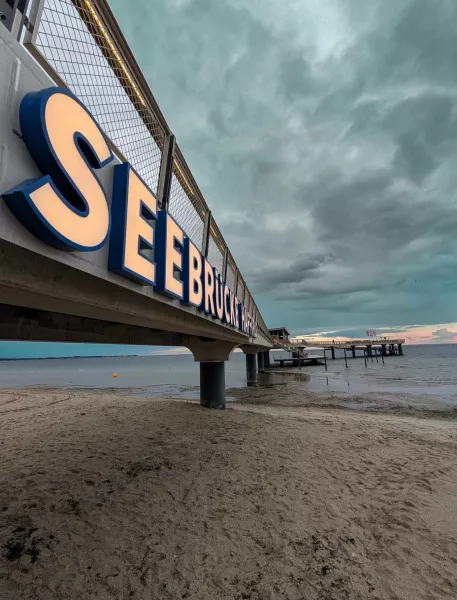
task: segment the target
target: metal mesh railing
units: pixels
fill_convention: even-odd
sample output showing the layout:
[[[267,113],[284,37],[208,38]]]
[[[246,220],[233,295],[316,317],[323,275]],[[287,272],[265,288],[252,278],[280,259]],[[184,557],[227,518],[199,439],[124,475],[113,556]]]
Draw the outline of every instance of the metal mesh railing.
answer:
[[[223,254],[218,245],[214,237],[210,235],[208,247],[208,259],[211,264],[222,274],[223,270],[223,260],[224,262]]]
[[[34,30],[30,47],[36,57],[59,85],[66,85],[89,109],[104,131],[120,159],[129,161],[149,187],[163,200],[165,156],[163,150],[171,133],[149,88],[105,0],[31,0],[31,5],[38,6],[38,2],[43,2],[43,10]],[[208,219],[209,209],[178,147],[176,148],[172,171],[168,210],[199,250],[205,252],[205,224]],[[265,337],[270,338],[268,330],[230,253],[215,221],[211,218],[207,235],[207,258],[222,275],[224,268],[224,257],[227,256],[226,282],[248,309],[255,312],[259,329]]]
[[[45,0],[35,44],[37,49],[67,86],[88,108],[108,137],[154,192],[157,190],[164,136],[164,132],[129,73],[91,4],[83,0]]]
[[[224,240],[217,225],[213,219],[211,219],[210,229],[209,234],[210,234],[208,248],[208,259],[211,263],[211,264],[217,268],[219,272],[223,275],[224,265],[224,256],[226,245]]]
[[[204,221],[200,215],[182,186],[178,180],[177,176],[173,173],[172,177],[168,210],[172,216],[200,251],[202,251],[203,245]]]
[[[250,293],[246,290],[244,304],[247,309],[249,313],[250,312],[252,311],[252,298]]]
[[[245,286],[241,276],[238,273],[237,297],[240,301],[244,303]]]
[[[232,291],[232,292],[236,293],[235,287],[236,273],[236,266],[231,256],[230,254],[227,261],[226,282],[227,284]]]
[[[269,330],[264,320],[261,315],[260,310],[259,312],[257,306],[256,309],[258,317],[258,328],[264,336],[268,339],[272,338],[271,337]]]

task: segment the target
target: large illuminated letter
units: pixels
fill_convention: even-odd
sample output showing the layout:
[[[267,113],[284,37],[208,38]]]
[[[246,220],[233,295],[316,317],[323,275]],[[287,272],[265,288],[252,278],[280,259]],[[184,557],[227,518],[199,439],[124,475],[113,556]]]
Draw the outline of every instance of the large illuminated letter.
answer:
[[[205,258],[204,263],[203,275],[204,287],[203,293],[204,297],[203,306],[205,313],[210,314],[215,317],[216,315],[214,298],[215,284],[215,276],[214,269],[210,263]]]
[[[184,302],[190,305],[200,308],[203,300],[203,295],[202,272],[203,264],[202,257],[197,248],[189,238],[185,238],[184,243],[183,272],[184,294]]]
[[[231,323],[231,291],[227,285],[225,283],[224,288],[224,318],[226,322],[230,325]]]
[[[183,301],[184,293],[184,288],[182,280],[184,235],[183,231],[169,214],[164,210],[159,212],[156,230],[156,252],[157,276],[156,289],[179,299]]]
[[[243,305],[240,303],[238,307],[238,311],[239,315],[238,316],[238,326],[241,332],[246,333],[246,311]]]
[[[235,294],[234,296],[233,315],[233,319],[232,323],[235,327],[239,328],[239,312],[238,307],[240,303],[240,302]]]
[[[114,168],[112,211],[112,223],[108,261],[108,269],[130,278],[140,283],[155,285],[155,263],[144,254],[144,250],[152,250],[154,246],[154,236],[153,223],[157,215],[157,200],[151,191],[128,163],[124,163]]]
[[[230,292],[230,321],[232,325],[236,325],[237,320],[236,315],[236,301],[237,301],[236,297],[232,291],[231,289]]]
[[[224,315],[224,289],[223,284],[221,280],[221,277],[216,268],[214,268],[214,285],[215,307],[216,317],[221,321],[223,321]]]
[[[39,178],[28,180],[3,194],[3,198],[10,209],[26,228],[44,242],[62,250],[94,251],[103,246],[108,236],[110,225],[110,217],[107,199],[103,188],[94,171],[113,161],[113,155],[101,130],[91,115],[75,96],[63,88],[50,88],[27,94],[22,101],[20,108],[20,122],[23,139],[36,165],[45,175]]]

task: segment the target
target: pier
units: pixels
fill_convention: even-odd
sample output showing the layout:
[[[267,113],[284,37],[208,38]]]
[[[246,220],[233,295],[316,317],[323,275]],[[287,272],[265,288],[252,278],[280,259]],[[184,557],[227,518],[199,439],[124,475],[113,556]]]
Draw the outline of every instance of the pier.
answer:
[[[0,241],[0,339],[8,340],[182,346],[189,349],[200,366],[200,398],[202,407],[225,408],[225,364],[237,347],[245,353],[247,385],[257,385],[257,374],[272,366],[269,350],[277,347],[292,353],[291,358],[273,360],[273,364],[314,365],[323,357],[309,357],[303,353],[306,347],[322,348],[336,358],[336,349],[350,350],[354,358],[361,347],[369,357],[379,346],[383,355],[403,354],[403,341],[384,338],[341,342],[290,340],[287,328],[268,329],[251,293],[170,128],[159,107],[106,1],[86,0],[84,4],[62,0],[31,0],[27,3],[10,2],[0,26],[0,85],[9,92],[0,106]],[[80,49],[69,55],[65,47]],[[70,73],[77,73],[78,84]]]
[[[271,336],[274,344],[273,349],[280,349],[291,352],[298,352],[302,351],[306,348],[320,348],[331,351],[332,359],[335,359],[335,349],[351,351],[353,358],[356,358],[356,350],[363,350],[370,357],[373,353],[373,349],[380,349],[383,356],[394,355],[403,355],[403,345],[406,339],[400,338],[392,338],[382,337],[337,341],[325,339],[323,340],[311,340],[304,338],[290,338],[290,334],[286,327],[282,327],[268,330]]]
[[[320,348],[324,350],[324,357],[311,357],[314,358],[322,358],[326,361],[326,351],[330,351],[330,356],[333,361],[337,358],[336,350],[343,350],[346,361],[348,351],[354,359],[360,357],[370,358],[379,355],[383,357],[399,355],[397,356],[403,356],[403,346],[406,340],[402,338],[390,338],[382,337],[362,339],[354,339],[341,341],[319,340],[311,340],[304,338],[298,338],[290,339],[288,330],[284,327],[269,330],[273,340],[273,349],[279,349],[290,353],[291,357],[286,359],[280,358],[275,358],[274,362],[279,363],[282,368],[287,362],[294,366],[301,366],[301,364],[320,364],[312,361],[310,357],[304,355],[305,348]]]
[[[331,352],[331,358],[335,360],[336,356],[335,351],[338,349],[350,351],[353,358],[357,358],[357,350],[362,350],[366,355],[371,357],[375,349],[379,349],[383,356],[403,355],[403,346],[405,339],[375,338],[371,339],[362,339],[332,342],[327,340],[317,341],[312,341],[303,339],[299,340],[289,340],[290,349],[297,348],[302,348],[309,347],[322,348]]]
[[[237,347],[246,355],[248,383],[257,383],[257,355],[262,364],[263,352],[273,347],[271,336],[247,284],[178,145],[176,138],[160,109],[106,0],[32,0],[21,2],[2,2],[0,26],[0,88],[6,91],[0,106],[0,340],[187,346],[200,366],[200,405],[210,408],[225,408],[225,364]]]

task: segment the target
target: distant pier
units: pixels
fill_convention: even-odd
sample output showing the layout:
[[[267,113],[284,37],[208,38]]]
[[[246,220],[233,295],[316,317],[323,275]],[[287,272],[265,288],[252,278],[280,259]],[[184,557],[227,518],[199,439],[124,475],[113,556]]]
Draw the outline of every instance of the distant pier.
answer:
[[[320,340],[316,341],[308,340],[304,338],[300,339],[290,339],[288,330],[284,327],[275,329],[269,329],[270,333],[273,339],[274,349],[281,349],[295,354],[294,359],[305,358],[302,354],[305,348],[321,348],[325,351],[330,351],[332,360],[336,358],[336,349],[340,349],[345,351],[345,356],[347,351],[351,352],[353,358],[357,358],[357,350],[363,350],[363,356],[370,357],[378,354],[382,356],[386,356],[403,355],[403,345],[406,339],[398,338],[396,339],[381,337],[362,339],[356,339],[341,341]]]
[[[326,340],[290,339],[289,331],[283,327],[268,330],[274,343],[273,349],[282,350],[289,353],[289,357],[278,356],[273,359],[273,364],[270,361],[270,351],[265,351],[259,355],[259,371],[261,372],[274,364],[282,367],[289,366],[296,367],[318,365],[324,364],[327,370],[327,351],[331,352],[329,358],[336,360],[336,349],[344,350],[344,359],[347,367],[348,351],[353,358],[364,358],[366,367],[369,359],[381,358],[384,363],[384,357],[398,355],[403,357],[403,346],[406,340],[402,338],[389,338],[381,337],[362,339],[354,339],[342,341]],[[309,356],[305,349],[319,348],[324,350],[323,356]]]
[[[371,357],[374,351],[379,349],[380,353],[385,356],[403,355],[403,345],[406,339],[375,338],[377,339],[364,339],[341,341],[335,341],[329,342],[328,340],[318,341],[309,341],[304,339],[300,340],[287,340],[288,350],[292,351],[295,349],[303,349],[308,347],[322,348],[331,352],[331,358],[336,359],[335,350],[338,349],[349,351],[352,353],[353,359],[357,357],[356,350],[362,350],[367,356]],[[274,346],[282,349],[286,349],[283,341],[279,346]]]

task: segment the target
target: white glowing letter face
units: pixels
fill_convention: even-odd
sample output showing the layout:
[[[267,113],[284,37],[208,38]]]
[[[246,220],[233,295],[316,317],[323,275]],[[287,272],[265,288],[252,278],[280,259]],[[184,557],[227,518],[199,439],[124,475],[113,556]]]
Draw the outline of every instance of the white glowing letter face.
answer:
[[[240,302],[239,300],[235,295],[234,300],[234,326],[239,329],[239,307],[241,303]]]
[[[204,309],[207,314],[216,315],[214,298],[215,286],[215,278],[214,269],[209,262],[205,258],[204,263],[204,274],[203,278],[204,282],[204,292],[203,290],[204,298]]]
[[[109,269],[143,284],[155,285],[156,275],[156,267],[152,258],[146,255],[144,251],[152,251],[154,247],[154,233],[153,224],[157,216],[157,201],[154,195],[127,162],[114,168],[112,216],[112,224],[108,262]]]
[[[157,260],[157,274],[156,289],[173,297],[183,300],[184,296],[183,273],[183,259],[184,237],[183,231],[166,210],[159,211],[156,232],[156,249],[160,256],[160,262]]]
[[[201,254],[190,239],[186,238],[184,241],[183,266],[183,272],[184,294],[183,302],[190,305],[200,308],[203,300],[203,285],[202,278],[203,260]]]
[[[103,246],[108,236],[110,225],[110,213],[105,192],[94,171],[108,164],[113,157],[104,135],[91,115],[71,93],[61,88],[52,88],[25,95],[20,108],[20,122],[24,140],[31,155],[39,169],[47,175],[23,183],[2,195],[6,203],[22,224],[43,241],[61,250],[93,251]]]
[[[224,315],[224,287],[222,283],[220,275],[215,267],[214,270],[214,284],[215,292],[214,290],[215,301],[216,317],[221,321],[223,321]]]
[[[235,326],[237,322],[236,311],[236,304],[237,300],[236,297],[230,289],[230,323]]]
[[[224,285],[224,318],[227,323],[227,324],[231,324],[231,292],[227,285]]]
[[[239,303],[238,310],[238,325],[241,332],[245,333],[246,329],[246,311],[243,305]]]

